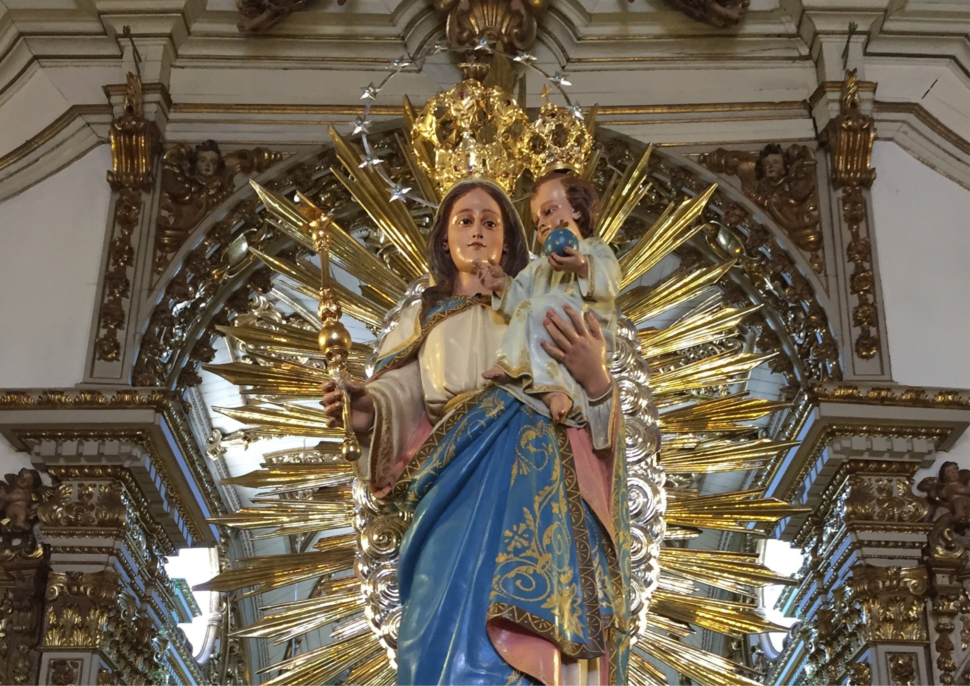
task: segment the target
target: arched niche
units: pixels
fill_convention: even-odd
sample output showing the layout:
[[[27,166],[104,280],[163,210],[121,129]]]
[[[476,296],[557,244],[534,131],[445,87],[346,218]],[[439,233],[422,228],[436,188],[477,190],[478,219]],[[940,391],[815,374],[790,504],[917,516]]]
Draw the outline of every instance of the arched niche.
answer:
[[[244,185],[206,216],[181,247],[153,287],[149,302],[154,304],[138,324],[138,350],[130,378],[133,385],[180,389],[199,383],[198,364],[211,359],[215,325],[228,323],[235,314],[246,310],[251,294],[271,288],[270,272],[247,249],[252,246],[272,256],[297,249],[291,240],[273,227],[251,187]],[[769,219],[757,220],[758,211],[735,187],[720,185],[702,217],[709,224],[678,253],[683,267],[738,258],[724,282],[724,300],[733,305],[761,305],[761,309],[749,322],[754,350],[779,353],[769,364],[773,372],[784,374],[788,382],[787,398],[824,380],[841,378],[833,305],[827,300],[822,284],[803,255],[791,245],[785,233]],[[289,158],[257,177],[263,185],[292,196],[297,189],[323,207],[334,210],[339,225],[352,232],[368,229],[371,220],[330,170],[341,166],[331,144]],[[653,151],[649,168],[652,187],[617,237],[621,243],[637,239],[669,204],[699,193],[717,180],[710,171],[661,149]],[[600,186],[643,154],[645,144],[609,130],[597,131],[597,145],[602,150],[593,179]],[[392,177],[410,186],[411,172],[400,148],[401,124],[387,124],[369,137]],[[432,211],[421,206],[412,206],[419,223],[430,221]],[[375,249],[393,253],[393,249],[376,245]],[[643,277],[648,284],[657,277]]]

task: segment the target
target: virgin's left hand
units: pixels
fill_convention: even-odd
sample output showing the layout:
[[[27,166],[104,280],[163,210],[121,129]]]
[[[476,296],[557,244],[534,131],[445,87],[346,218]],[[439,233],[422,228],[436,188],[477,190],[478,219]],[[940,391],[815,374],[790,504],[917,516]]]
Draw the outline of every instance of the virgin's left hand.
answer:
[[[606,342],[599,323],[589,311],[583,316],[567,304],[563,309],[569,320],[565,319],[552,309],[547,310],[544,325],[555,345],[545,341],[541,341],[542,348],[555,359],[564,364],[569,372],[584,389],[590,398],[598,398],[608,391],[612,381],[607,369]]]
[[[588,278],[588,263],[586,257],[579,251],[570,247],[565,247],[566,256],[560,256],[555,253],[548,255],[548,261],[551,268],[556,271],[564,271],[573,273],[583,278]]]

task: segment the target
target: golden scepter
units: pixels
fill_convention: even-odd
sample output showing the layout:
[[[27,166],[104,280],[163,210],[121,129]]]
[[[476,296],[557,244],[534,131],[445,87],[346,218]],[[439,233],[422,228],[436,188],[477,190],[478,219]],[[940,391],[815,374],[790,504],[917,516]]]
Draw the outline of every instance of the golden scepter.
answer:
[[[251,181],[252,185],[269,212],[282,222],[276,225],[285,230],[304,244],[310,239],[320,259],[321,278],[320,301],[318,312],[321,322],[318,343],[327,363],[327,372],[343,395],[342,412],[344,433],[342,444],[342,457],[348,461],[357,461],[361,455],[361,448],[353,428],[349,394],[345,387],[350,378],[347,364],[352,341],[349,332],[340,320],[342,313],[340,303],[332,287],[329,260],[332,226],[332,218],[317,207],[301,193],[296,194],[303,203],[296,205],[283,196]]]

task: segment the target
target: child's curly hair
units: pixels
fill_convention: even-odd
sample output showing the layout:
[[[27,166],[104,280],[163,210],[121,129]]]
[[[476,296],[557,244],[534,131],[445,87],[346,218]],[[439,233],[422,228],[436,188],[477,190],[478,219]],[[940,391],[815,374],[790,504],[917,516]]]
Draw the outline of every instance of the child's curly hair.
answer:
[[[553,171],[542,176],[535,181],[531,196],[534,198],[539,188],[546,183],[553,181],[559,181],[565,189],[567,198],[574,211],[581,215],[576,222],[583,238],[588,238],[593,234],[599,213],[600,200],[597,191],[592,183],[565,171]]]

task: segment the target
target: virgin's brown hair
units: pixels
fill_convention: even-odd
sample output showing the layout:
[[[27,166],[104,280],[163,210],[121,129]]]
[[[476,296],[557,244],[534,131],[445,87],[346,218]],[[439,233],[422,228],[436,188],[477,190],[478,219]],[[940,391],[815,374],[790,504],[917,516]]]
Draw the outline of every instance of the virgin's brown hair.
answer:
[[[436,284],[426,289],[422,296],[422,318],[435,303],[454,294],[455,280],[458,272],[447,245],[448,224],[455,202],[469,192],[480,189],[485,191],[498,205],[501,211],[503,227],[503,253],[500,264],[507,275],[514,277],[528,264],[528,251],[520,219],[507,195],[499,187],[484,181],[467,181],[455,185],[442,200],[428,239],[430,271]]]
[[[531,196],[534,198],[540,187],[546,183],[554,181],[560,182],[565,189],[567,198],[574,211],[579,213],[580,217],[576,221],[578,227],[583,238],[588,238],[593,234],[598,215],[600,202],[598,194],[593,184],[568,172],[562,171],[553,171],[542,176],[535,181]]]

